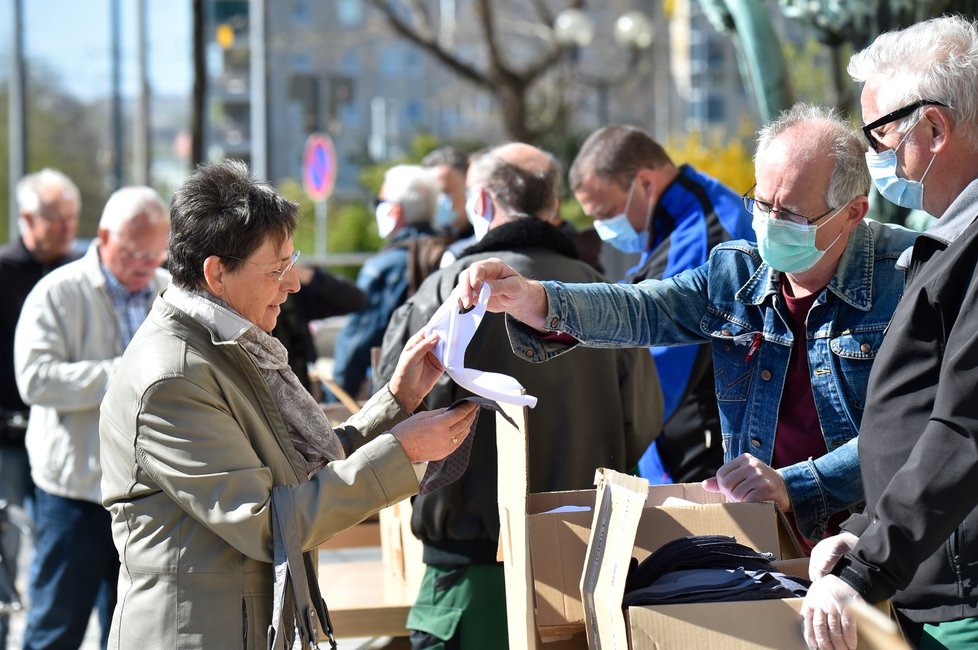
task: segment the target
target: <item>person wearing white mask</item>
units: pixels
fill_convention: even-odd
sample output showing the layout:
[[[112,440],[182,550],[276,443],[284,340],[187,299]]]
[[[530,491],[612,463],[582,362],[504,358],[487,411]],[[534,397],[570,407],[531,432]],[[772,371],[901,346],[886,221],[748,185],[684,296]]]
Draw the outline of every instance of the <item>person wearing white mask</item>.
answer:
[[[908,639],[918,648],[978,648],[978,405],[974,390],[978,353],[978,221],[978,23],[960,16],[943,16],[883,35],[849,61],[849,73],[862,84],[861,103],[864,133],[869,145],[866,157],[877,188],[884,197],[900,205],[921,209],[939,218],[897,262],[907,273],[907,286],[871,375],[859,439],[866,503],[864,512],[845,522],[842,533],[817,545],[809,572],[815,581],[804,602],[805,636],[811,648],[855,648],[856,626],[842,605],[854,597],[873,603],[892,599]]]
[[[648,279],[665,279],[703,264],[716,244],[735,239],[755,240],[749,215],[745,213],[738,194],[687,164],[676,166],[661,146],[645,131],[634,126],[614,125],[597,130],[586,139],[569,170],[569,186],[586,214],[593,218],[595,231],[606,243],[623,252],[641,255],[637,265],[620,281],[633,284]],[[639,474],[654,483],[698,481],[713,475],[723,461],[719,417],[714,393],[710,346],[706,345],[649,348],[663,382],[667,419],[661,434],[639,462]]]
[[[521,358],[543,363],[578,344],[589,347],[711,344],[726,463],[703,485],[733,501],[773,501],[787,514],[801,541],[809,547],[833,531],[843,517],[864,500],[856,442],[871,367],[902,292],[904,275],[896,266],[897,258],[918,234],[898,226],[865,221],[870,183],[861,135],[829,109],[799,104],[760,130],[755,161],[756,186],[743,196],[743,205],[751,212],[759,244],[738,240],[717,245],[706,264],[665,280],[648,280],[639,284],[570,284],[530,281],[498,261],[477,262],[459,276],[465,308],[485,281],[491,285],[490,311],[505,311],[523,323],[509,320],[513,351]]]
[[[353,315],[339,334],[335,348],[334,381],[347,393],[355,398],[363,393],[364,384],[370,364],[370,349],[381,344],[384,331],[393,311],[406,300],[412,280],[410,266],[419,249],[418,242],[433,237],[431,222],[436,209],[438,188],[425,168],[411,165],[397,165],[387,170],[375,207],[375,216],[378,233],[386,241],[379,253],[366,261],[358,274],[357,287],[367,295],[367,307]]]

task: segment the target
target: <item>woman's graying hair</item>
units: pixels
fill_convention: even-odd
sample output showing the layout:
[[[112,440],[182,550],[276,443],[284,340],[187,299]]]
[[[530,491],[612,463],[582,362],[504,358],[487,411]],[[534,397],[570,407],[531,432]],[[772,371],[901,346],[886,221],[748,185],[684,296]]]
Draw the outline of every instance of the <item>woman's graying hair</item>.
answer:
[[[974,22],[956,15],[938,17],[911,26],[905,29],[882,34],[869,46],[851,57],[848,67],[849,75],[858,83],[872,82],[877,91],[876,101],[880,116],[919,100],[939,101],[947,105],[954,122],[971,144],[978,146],[978,28]],[[898,132],[904,132],[917,120],[919,108],[895,125]]]
[[[872,182],[865,159],[867,146],[863,136],[833,110],[825,107],[799,103],[780,114],[777,118],[760,129],[755,158],[767,149],[778,138],[790,130],[801,127],[792,139],[791,155],[800,161],[827,154],[835,161],[826,197],[827,204],[836,209],[856,197],[868,195]]]
[[[169,245],[168,268],[176,285],[189,289],[198,288],[204,281],[203,265],[208,256],[221,256],[227,268],[233,272],[270,237],[278,246],[292,235],[298,223],[299,205],[283,198],[269,186],[252,178],[246,165],[239,161],[227,160],[218,163],[202,164],[173,194],[170,204],[171,227]]]

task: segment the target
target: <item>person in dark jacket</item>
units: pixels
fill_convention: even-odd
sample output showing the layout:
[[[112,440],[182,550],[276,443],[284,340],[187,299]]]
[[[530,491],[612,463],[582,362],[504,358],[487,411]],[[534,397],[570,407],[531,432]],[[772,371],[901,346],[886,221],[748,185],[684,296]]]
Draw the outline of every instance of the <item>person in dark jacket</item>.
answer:
[[[907,268],[907,286],[872,370],[858,443],[866,501],[865,512],[846,521],[841,534],[821,542],[813,552],[812,577],[817,578],[803,605],[806,640],[812,648],[855,648],[855,626],[842,605],[855,596],[874,603],[890,598],[902,615],[908,636],[922,648],[978,648],[978,401],[975,397],[978,361],[978,108],[978,24],[957,16],[931,19],[900,31],[883,34],[848,63],[851,76],[864,84],[861,97],[863,130],[871,148],[866,155],[877,188],[889,201],[940,216],[938,224],[920,236],[898,262]]]
[[[661,395],[653,363],[645,350],[586,350],[542,367],[526,363],[510,354],[502,315],[487,314],[466,352],[466,367],[512,375],[540,402],[528,412],[530,491],[537,492],[591,488],[597,466],[629,471],[661,427]],[[478,422],[468,469],[459,482],[415,499],[411,527],[423,544],[426,569],[419,596],[407,621],[415,648],[503,649],[508,645],[502,565],[495,560],[499,533],[495,420],[483,417]],[[450,294],[460,273],[474,262],[491,257],[501,258],[529,275],[580,282],[604,281],[602,277],[577,257],[573,242],[545,219],[557,204],[558,167],[543,151],[525,144],[513,143],[495,148],[475,162],[469,173],[470,217],[488,221],[488,232],[457,261],[429,277],[414,296],[394,314],[384,338],[380,374],[384,378],[393,371],[402,342],[421,329]],[[427,397],[428,407],[445,406],[469,394],[445,377]]]
[[[301,289],[298,293],[291,294],[283,305],[281,314],[272,333],[289,350],[289,365],[303,386],[317,398],[320,392],[316,389],[309,375],[309,365],[317,362],[318,354],[310,329],[310,321],[361,311],[366,306],[367,298],[363,291],[353,283],[317,267],[305,266],[295,266]]]
[[[738,239],[755,240],[750,217],[736,193],[687,164],[677,166],[649,134],[634,126],[616,125],[600,128],[586,139],[568,172],[570,187],[587,215],[594,219],[594,227],[601,239],[623,252],[641,254],[639,262],[621,282],[633,285],[648,279],[664,279],[703,265],[712,249],[721,242]],[[666,347],[656,346],[649,349],[660,375],[665,403],[665,424],[662,432],[639,463],[639,474],[655,483],[699,481],[711,477],[724,462],[710,344]]]
[[[385,330],[392,314],[408,297],[410,282],[409,268],[412,256],[412,242],[433,236],[431,223],[436,207],[438,188],[425,169],[410,165],[396,165],[386,172],[375,211],[378,233],[386,240],[384,246],[377,254],[366,261],[358,274],[357,285],[367,296],[368,300],[366,307],[352,316],[339,335],[336,344],[334,372],[333,378],[343,391],[355,398],[365,394],[363,389],[370,365],[370,349],[381,344]]]
[[[78,258],[71,250],[79,220],[80,194],[74,183],[60,171],[44,169],[24,177],[17,183],[16,192],[19,214],[20,237],[0,249],[0,304],[4,305],[0,313],[0,501],[29,511],[32,507],[34,488],[24,441],[30,411],[16,387],[13,356],[15,328],[25,299],[36,283],[50,271]],[[15,583],[17,560],[21,542],[18,528],[11,525],[3,527],[0,539],[0,571],[6,571],[10,583]],[[7,646],[9,616],[0,615],[0,649]]]

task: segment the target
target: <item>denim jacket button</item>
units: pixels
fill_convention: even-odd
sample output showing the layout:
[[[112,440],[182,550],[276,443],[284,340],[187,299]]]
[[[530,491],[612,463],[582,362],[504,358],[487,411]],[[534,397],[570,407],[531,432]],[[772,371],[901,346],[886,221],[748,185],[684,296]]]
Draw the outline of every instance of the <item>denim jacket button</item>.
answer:
[[[762,442],[758,439],[756,438],[752,438],[751,440],[751,444],[754,448],[758,448],[762,446]]]
[[[534,356],[534,352],[531,348],[530,350],[526,350],[525,355],[528,357],[532,357]]]
[[[732,335],[732,333],[729,329],[723,328],[725,329],[721,329],[721,334],[724,336],[728,337]]]
[[[868,343],[863,343],[860,347],[860,351],[865,354],[869,354],[872,350],[872,346]]]
[[[551,329],[552,328],[556,328],[558,324],[558,319],[557,317],[553,317],[550,322]]]
[[[767,381],[771,379],[772,375],[772,374],[769,370],[765,369],[760,373],[762,380]]]

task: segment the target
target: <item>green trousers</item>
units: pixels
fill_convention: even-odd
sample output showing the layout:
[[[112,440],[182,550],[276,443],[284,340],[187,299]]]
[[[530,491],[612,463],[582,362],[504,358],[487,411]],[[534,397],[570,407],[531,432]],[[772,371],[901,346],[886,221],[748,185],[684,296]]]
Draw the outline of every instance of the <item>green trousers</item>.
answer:
[[[918,646],[918,650],[959,650],[978,648],[978,618],[967,618],[961,620],[944,622],[937,624],[925,624]]]
[[[411,632],[412,648],[439,650],[506,650],[508,646],[504,577],[502,565],[447,566],[427,565],[417,599],[409,613],[406,626]]]

